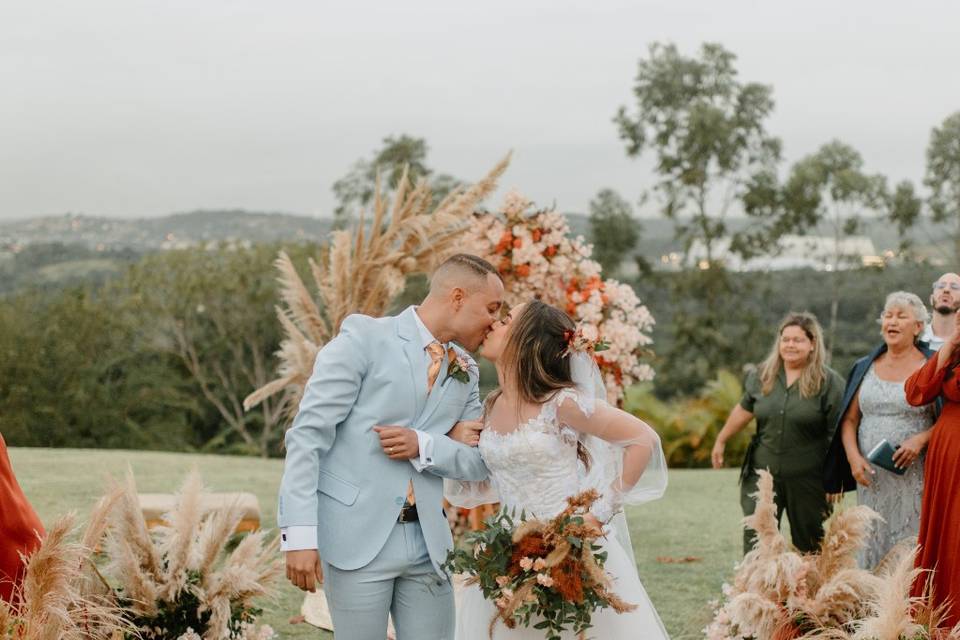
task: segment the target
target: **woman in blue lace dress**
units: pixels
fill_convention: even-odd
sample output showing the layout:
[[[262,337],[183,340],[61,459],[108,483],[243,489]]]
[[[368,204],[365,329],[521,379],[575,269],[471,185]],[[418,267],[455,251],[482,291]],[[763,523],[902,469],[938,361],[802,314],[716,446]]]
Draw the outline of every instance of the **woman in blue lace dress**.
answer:
[[[844,398],[844,412],[827,458],[825,484],[828,492],[836,494],[856,489],[859,504],[869,506],[884,519],[874,523],[867,544],[859,559],[861,566],[870,569],[875,567],[898,542],[912,540],[918,534],[923,483],[923,452],[929,440],[936,413],[933,403],[915,408],[906,401],[903,382],[924,364],[933,353],[918,341],[926,322],[927,312],[921,300],[914,294],[902,291],[889,294],[880,321],[884,344],[854,365]],[[885,439],[895,449],[894,462],[904,473],[899,475],[870,463],[866,456]]]

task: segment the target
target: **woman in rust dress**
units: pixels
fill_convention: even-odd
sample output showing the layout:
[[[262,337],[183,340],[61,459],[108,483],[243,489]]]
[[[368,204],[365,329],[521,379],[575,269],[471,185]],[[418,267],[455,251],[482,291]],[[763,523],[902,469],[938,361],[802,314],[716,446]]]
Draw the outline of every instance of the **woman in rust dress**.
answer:
[[[918,568],[933,570],[933,599],[936,606],[948,601],[954,603],[945,620],[948,627],[960,623],[960,368],[960,330],[956,330],[952,338],[943,344],[937,356],[930,358],[926,364],[907,379],[905,389],[907,401],[914,406],[926,404],[942,396],[944,400],[943,409],[933,429],[927,452],[918,540],[920,547],[917,563]],[[914,595],[921,595],[925,573],[914,583]],[[956,322],[960,328],[960,314]]]
[[[45,532],[37,515],[23,493],[14,475],[2,434],[0,434],[0,600],[11,602],[23,577],[23,565],[20,554],[28,555],[35,550]]]

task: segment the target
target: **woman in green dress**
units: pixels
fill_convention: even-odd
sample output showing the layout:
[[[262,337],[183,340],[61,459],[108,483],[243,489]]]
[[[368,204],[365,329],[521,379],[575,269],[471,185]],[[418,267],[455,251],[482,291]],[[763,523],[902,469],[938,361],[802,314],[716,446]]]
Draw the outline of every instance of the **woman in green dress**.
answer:
[[[757,489],[757,469],[766,469],[773,475],[778,523],[785,509],[788,518],[793,544],[801,552],[817,551],[823,535],[823,521],[830,513],[830,504],[823,485],[823,466],[840,410],[845,383],[841,376],[825,365],[825,353],[821,328],[814,315],[807,313],[789,313],[781,323],[773,346],[767,359],[746,377],[742,400],[731,412],[717,437],[712,453],[713,468],[722,468],[726,442],[756,418],[757,431],[748,448],[741,472],[741,505],[744,515],[751,515],[755,507],[754,493]],[[744,554],[754,546],[754,531],[744,530]]]

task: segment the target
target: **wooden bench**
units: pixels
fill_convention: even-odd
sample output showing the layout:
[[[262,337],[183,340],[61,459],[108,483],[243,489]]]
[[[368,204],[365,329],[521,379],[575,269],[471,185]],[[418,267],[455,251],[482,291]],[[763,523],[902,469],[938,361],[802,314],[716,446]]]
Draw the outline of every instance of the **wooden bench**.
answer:
[[[201,508],[204,514],[221,508],[237,505],[241,510],[242,518],[234,533],[242,533],[255,531],[259,529],[261,520],[259,502],[254,494],[243,492],[236,493],[206,493],[201,496]],[[149,529],[161,525],[165,525],[164,515],[173,510],[175,506],[175,498],[174,494],[156,493],[143,493],[139,495],[139,507]]]

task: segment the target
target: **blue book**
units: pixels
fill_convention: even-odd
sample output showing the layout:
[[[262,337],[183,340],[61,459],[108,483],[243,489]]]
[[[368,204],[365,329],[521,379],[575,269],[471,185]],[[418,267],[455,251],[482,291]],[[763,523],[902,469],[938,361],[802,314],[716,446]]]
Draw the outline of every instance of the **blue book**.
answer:
[[[867,459],[873,464],[898,475],[905,475],[906,468],[899,468],[894,464],[893,455],[898,447],[893,447],[886,439],[882,439],[867,455]]]

